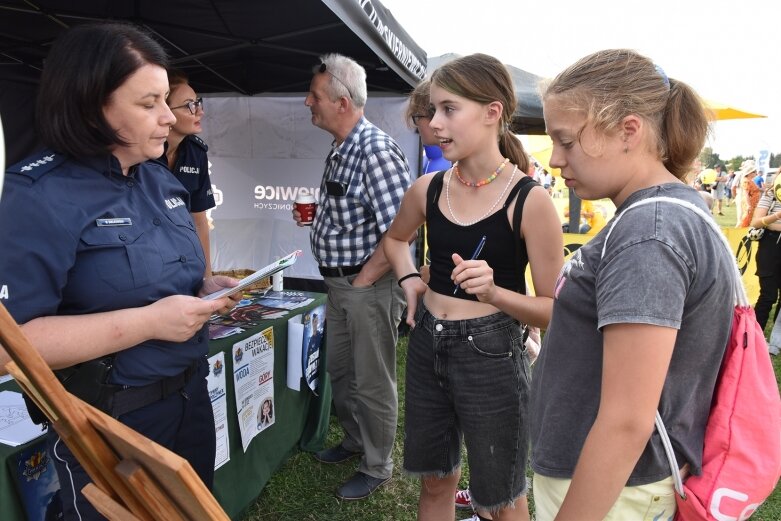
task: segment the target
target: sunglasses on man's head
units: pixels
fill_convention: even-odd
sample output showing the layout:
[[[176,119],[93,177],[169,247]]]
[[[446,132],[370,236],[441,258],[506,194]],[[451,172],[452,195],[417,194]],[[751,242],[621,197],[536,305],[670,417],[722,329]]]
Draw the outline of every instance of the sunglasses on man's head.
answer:
[[[187,107],[192,115],[195,115],[198,108],[203,109],[203,98],[199,97],[193,101],[189,101],[182,105],[174,107],[171,107],[171,110],[183,108]]]
[[[347,91],[351,99],[355,99],[350,89],[343,80],[341,80],[338,76],[334,75],[331,71],[327,70],[327,66],[326,63],[321,63],[319,70],[320,73],[327,73],[329,74],[343,85]]]

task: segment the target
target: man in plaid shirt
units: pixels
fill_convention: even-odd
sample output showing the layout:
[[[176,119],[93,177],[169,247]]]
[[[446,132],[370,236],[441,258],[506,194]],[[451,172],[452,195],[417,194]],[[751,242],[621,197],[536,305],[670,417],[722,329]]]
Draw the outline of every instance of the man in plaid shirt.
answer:
[[[326,160],[319,201],[310,236],[312,250],[328,289],[328,303],[326,311],[327,369],[331,378],[335,408],[345,434],[339,445],[317,453],[314,457],[323,463],[340,463],[361,456],[358,471],[335,491],[338,498],[346,500],[363,499],[390,479],[393,466],[391,455],[397,423],[396,365],[395,348],[403,305],[403,295],[379,244],[396,214],[404,194],[411,182],[408,165],[402,151],[392,138],[368,121],[363,114],[367,93],[365,69],[353,60],[337,54],[321,56],[321,64],[316,67],[305,103],[312,113],[312,123],[333,135],[334,141]],[[300,223],[300,215],[294,211],[294,218]]]

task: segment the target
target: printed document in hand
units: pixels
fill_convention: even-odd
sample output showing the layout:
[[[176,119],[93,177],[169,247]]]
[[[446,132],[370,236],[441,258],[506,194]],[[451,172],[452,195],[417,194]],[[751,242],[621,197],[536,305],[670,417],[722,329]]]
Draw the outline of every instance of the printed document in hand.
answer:
[[[226,288],[202,297],[203,300],[213,300],[232,295],[240,291],[264,278],[295,264],[298,257],[302,254],[302,250],[297,250],[240,280],[238,285],[230,288]]]

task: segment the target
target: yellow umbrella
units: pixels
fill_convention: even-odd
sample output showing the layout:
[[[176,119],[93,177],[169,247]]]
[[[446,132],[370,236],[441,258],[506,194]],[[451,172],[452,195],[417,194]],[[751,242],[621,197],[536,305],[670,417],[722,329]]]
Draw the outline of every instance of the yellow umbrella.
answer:
[[[703,102],[706,109],[710,111],[712,115],[711,119],[714,120],[742,119],[757,118],[766,118],[767,116],[748,112],[720,103],[707,99],[703,99]]]

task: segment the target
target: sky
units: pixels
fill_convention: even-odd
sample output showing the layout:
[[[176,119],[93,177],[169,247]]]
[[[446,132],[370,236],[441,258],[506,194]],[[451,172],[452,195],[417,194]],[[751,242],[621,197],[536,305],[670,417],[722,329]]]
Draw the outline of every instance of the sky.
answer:
[[[466,54],[481,52],[495,56],[506,63],[544,77],[551,77],[581,57],[601,49],[621,47],[634,49],[652,59],[671,77],[689,84],[702,97],[746,111],[769,116],[762,119],[727,120],[714,123],[708,145],[725,161],[739,155],[756,157],[761,149],[781,155],[781,2],[762,0],[656,0],[638,3],[625,0],[567,0],[530,2],[522,0],[380,0],[412,37],[431,57],[449,53]]]

